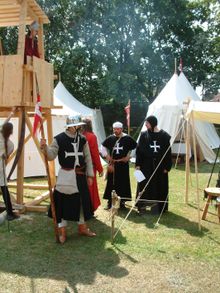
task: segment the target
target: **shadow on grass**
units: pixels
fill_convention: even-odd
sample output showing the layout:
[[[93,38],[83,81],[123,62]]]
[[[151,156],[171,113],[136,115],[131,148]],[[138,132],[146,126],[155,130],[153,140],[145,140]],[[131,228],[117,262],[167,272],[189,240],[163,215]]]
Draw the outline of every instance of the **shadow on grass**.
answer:
[[[169,211],[163,214],[159,222],[159,225],[162,225],[167,227],[171,229],[178,229],[186,231],[188,233],[193,236],[199,237],[203,237],[209,230],[206,228],[202,227],[201,231],[199,231],[197,222],[190,221],[190,220],[184,217]],[[156,229],[157,225],[156,224],[159,218],[159,215],[152,215],[150,211],[148,209],[143,215],[139,215],[135,210],[133,211],[132,211],[127,220],[138,224],[139,223],[143,223],[147,226],[145,227],[152,229]],[[119,211],[118,217],[125,218],[128,212],[129,212],[129,208],[125,211]]]
[[[66,243],[63,245],[55,243],[54,229],[51,221],[46,216],[38,215],[33,215],[29,217],[22,216],[20,220],[10,223],[11,232],[7,232],[7,225],[0,226],[0,246],[1,254],[0,271],[6,273],[14,274],[20,276],[25,276],[31,279],[30,287],[23,292],[41,292],[33,286],[35,286],[35,279],[39,279],[63,281],[68,283],[63,292],[68,292],[73,290],[77,292],[77,284],[89,285],[95,283],[97,273],[114,278],[121,278],[129,274],[127,269],[120,266],[120,257],[109,243],[110,235],[110,227],[95,218],[88,223],[92,230],[96,231],[98,236],[93,238],[78,236],[77,231],[77,225],[70,222],[67,231],[68,238]],[[125,238],[120,234],[118,238],[118,243],[126,243]]]
[[[211,173],[213,168],[213,164],[210,163],[210,164],[205,161],[198,163],[198,169],[199,173],[205,173],[209,174]],[[178,166],[174,169],[185,172],[185,164],[179,164],[181,165],[176,165]],[[190,164],[190,171],[191,173],[195,173],[195,165],[193,161],[191,161]],[[216,164],[213,171],[213,176],[217,175],[219,171],[218,168],[218,164]]]

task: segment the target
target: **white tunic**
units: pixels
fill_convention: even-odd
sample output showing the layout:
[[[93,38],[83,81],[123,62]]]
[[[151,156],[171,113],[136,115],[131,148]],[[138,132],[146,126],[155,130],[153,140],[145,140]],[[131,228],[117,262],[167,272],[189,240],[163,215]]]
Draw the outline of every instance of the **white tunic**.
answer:
[[[1,127],[0,129],[0,186],[6,186],[7,184],[7,180],[5,166],[6,162],[5,160],[6,156],[6,152],[5,147],[4,138],[1,132]],[[14,145],[12,141],[10,140],[8,140],[7,145],[8,152],[7,155],[8,156],[12,153],[14,149]]]
[[[65,170],[61,168],[60,169],[58,173],[58,176],[55,189],[59,191],[60,192],[66,194],[71,194],[78,193],[78,189],[77,185],[76,178],[75,170]],[[84,159],[86,163],[86,174],[87,176],[94,177],[93,167],[92,162],[91,156],[88,144],[88,142],[83,146],[83,151]],[[57,157],[59,149],[58,143],[57,143],[56,139],[54,139],[51,145],[47,147],[47,152],[48,160],[53,160]],[[68,136],[72,137],[76,137],[73,135],[67,131],[65,132]]]

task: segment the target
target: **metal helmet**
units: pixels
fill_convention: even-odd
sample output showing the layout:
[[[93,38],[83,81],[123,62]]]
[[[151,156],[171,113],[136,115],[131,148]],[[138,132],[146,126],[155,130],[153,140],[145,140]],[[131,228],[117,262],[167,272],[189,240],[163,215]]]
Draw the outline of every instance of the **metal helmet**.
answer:
[[[76,115],[72,116],[68,116],[66,122],[66,128],[74,126],[86,125],[85,124],[83,121],[82,123],[82,119],[80,115]]]

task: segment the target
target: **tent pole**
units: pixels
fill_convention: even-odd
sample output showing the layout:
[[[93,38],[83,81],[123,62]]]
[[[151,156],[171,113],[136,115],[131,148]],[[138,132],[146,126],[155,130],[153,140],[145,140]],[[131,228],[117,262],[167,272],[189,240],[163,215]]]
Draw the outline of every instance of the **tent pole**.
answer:
[[[188,204],[188,198],[189,182],[189,159],[190,161],[189,150],[190,145],[189,142],[190,139],[189,134],[189,122],[187,119],[186,128],[186,136],[185,140],[186,146],[186,156],[185,173],[185,203]]]
[[[192,131],[193,141],[194,157],[195,170],[196,176],[196,197],[197,203],[198,219],[198,226],[200,232],[201,230],[201,226],[200,211],[200,207],[199,190],[198,177],[198,173],[197,156],[196,145],[195,132],[195,128],[193,112],[191,117],[192,123]]]

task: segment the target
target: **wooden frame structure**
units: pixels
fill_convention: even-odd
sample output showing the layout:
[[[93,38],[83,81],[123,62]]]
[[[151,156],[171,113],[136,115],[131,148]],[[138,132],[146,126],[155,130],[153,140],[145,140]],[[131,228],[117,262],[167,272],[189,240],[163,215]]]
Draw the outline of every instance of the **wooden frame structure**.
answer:
[[[35,105],[37,101],[36,80],[37,80],[41,101],[43,120],[47,127],[48,143],[52,141],[53,136],[52,129],[51,109],[53,106],[53,85],[54,79],[53,66],[44,60],[43,25],[49,23],[49,19],[42,10],[35,0],[0,0],[0,27],[14,26],[18,26],[18,38],[17,51],[15,55],[0,55],[0,117],[8,117],[13,107],[18,107],[14,117],[18,118],[18,142],[21,134],[22,115],[25,114],[25,123],[30,133],[25,137],[24,144],[17,166],[17,185],[16,183],[17,194],[16,203],[22,206],[23,210],[40,211],[45,211],[45,207],[36,206],[43,200],[49,197],[49,190],[31,202],[25,204],[23,199],[24,191],[24,158],[25,144],[29,139],[33,139],[42,159],[44,158],[40,150],[39,140],[33,134],[31,118],[34,114]],[[40,58],[33,57],[28,64],[24,64],[25,38],[26,25],[30,25],[34,21],[39,22],[38,39],[38,46]],[[50,170],[52,187],[55,183],[55,171],[54,162],[50,162],[49,166]],[[34,188],[43,189],[48,189],[48,186],[36,186],[35,184]],[[17,151],[17,149],[12,155],[10,159],[14,157]],[[28,188],[32,188],[29,184]]]

